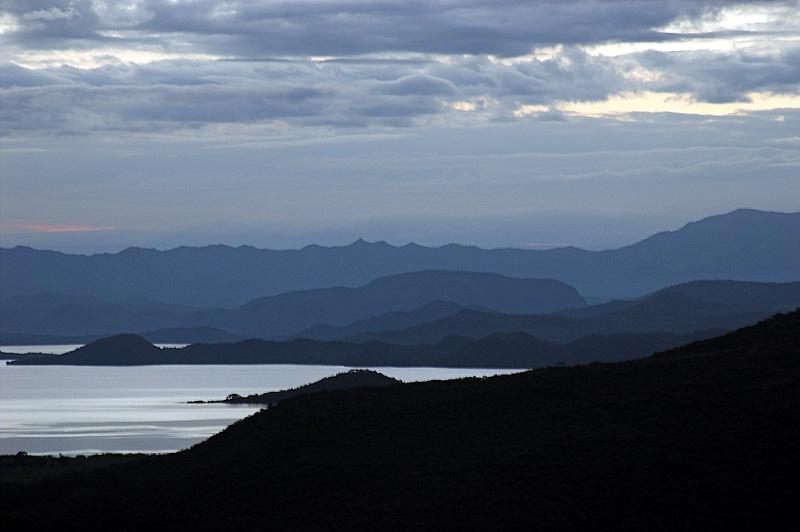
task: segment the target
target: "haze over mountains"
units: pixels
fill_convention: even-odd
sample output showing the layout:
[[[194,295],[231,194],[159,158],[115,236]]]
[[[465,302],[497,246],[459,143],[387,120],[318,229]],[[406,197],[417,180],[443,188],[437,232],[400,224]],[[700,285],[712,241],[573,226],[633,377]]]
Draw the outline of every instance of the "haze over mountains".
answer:
[[[698,281],[664,289],[638,299],[570,309],[543,314],[512,314],[435,301],[412,311],[387,313],[339,327],[331,325],[310,327],[299,332],[296,338],[283,341],[248,340],[232,343],[195,344],[181,349],[158,349],[139,335],[126,334],[105,338],[60,356],[26,357],[15,364],[24,365],[259,364],[313,364],[359,366],[422,366],[520,368],[632,359],[751,324],[779,312],[800,308],[800,283],[759,283],[728,281]],[[364,301],[375,302],[396,292],[382,290],[370,292],[385,283],[398,289],[408,289],[407,280],[419,278],[421,274],[402,274],[366,285],[372,289],[334,289],[335,298],[325,290],[303,291],[299,299],[288,293],[290,305],[281,304],[282,297],[255,301],[256,311],[243,312],[239,323],[267,323],[285,309],[289,318],[309,321],[305,313],[319,317],[321,311],[332,319],[341,295],[343,314],[364,311]],[[453,272],[422,272],[425,279],[444,285],[446,280],[457,281],[453,294],[463,298],[469,296],[472,289],[486,286],[473,281],[490,279],[489,288],[529,288],[536,294],[542,284],[494,275]],[[572,293],[559,283],[544,282],[544,286],[560,295]],[[430,290],[429,298],[442,295],[442,290]],[[216,329],[200,328],[207,334],[222,332]],[[412,298],[419,298],[419,292],[409,291]],[[527,297],[524,289],[516,295]],[[503,292],[491,292],[494,298]],[[487,297],[484,302],[497,302]]]
[[[575,289],[559,281],[536,279],[518,279],[492,273],[445,271],[424,271],[394,275],[378,279],[358,288],[338,287],[291,292],[255,300],[235,309],[210,311],[192,316],[190,320],[198,325],[209,325],[231,331],[267,335],[277,335],[291,333],[316,324],[346,324],[385,312],[411,310],[435,301],[440,300],[466,306],[478,306],[502,312],[546,313],[586,305],[585,300]]]
[[[498,332],[523,332],[545,340],[557,342],[571,342],[585,336],[627,333],[634,334],[658,332],[674,334],[685,334],[708,330],[732,330],[768,317],[777,312],[792,310],[800,306],[800,283],[756,283],[729,281],[698,281],[666,288],[634,300],[618,301],[543,315],[505,314],[472,309],[462,309],[443,318],[418,323],[407,328],[375,330],[375,319],[360,331],[355,327],[310,329],[302,333],[312,338],[315,330],[321,330],[326,338],[361,342],[370,341],[403,344],[434,344],[446,337],[455,335],[476,338]]]
[[[587,303],[575,289],[559,281],[534,279],[518,279],[492,273],[446,271],[424,271],[384,277],[357,288],[338,287],[289,292],[280,295],[256,299],[235,309],[206,309],[133,301],[111,303],[89,296],[17,296],[0,302],[0,331],[5,332],[65,335],[70,334],[110,334],[123,332],[152,330],[150,336],[164,336],[167,329],[176,333],[181,329],[192,336],[196,329],[204,337],[209,336],[209,328],[237,333],[241,336],[285,336],[314,325],[323,324],[342,325],[392,311],[410,311],[438,300],[445,300],[456,306],[478,307],[503,312],[543,313],[583,306]]]
[[[672,285],[699,279],[726,279],[776,282],[797,280],[800,261],[800,213],[787,214],[743,209],[691,223],[678,230],[660,233],[630,246],[610,251],[589,251],[573,248],[546,250],[503,249],[489,250],[454,244],[433,249],[413,244],[396,247],[383,242],[369,243],[360,240],[347,247],[309,246],[299,250],[265,250],[246,246],[235,248],[219,245],[200,248],[182,247],[167,251],[133,248],[117,253],[86,256],[24,248],[0,249],[0,293],[7,298],[20,295],[75,294],[97,297],[108,301],[143,300],[187,306],[238,306],[257,298],[298,290],[339,286],[360,286],[386,275],[425,270],[452,270],[501,273],[512,277],[556,279],[575,287],[583,296],[612,299],[635,297]]]
[[[152,342],[222,344],[251,338],[277,341],[218,349],[226,355],[205,352],[200,348],[176,356],[175,363],[241,363],[248,360],[260,363],[384,364],[464,366],[467,362],[490,367],[540,365],[555,361],[617,360],[643,355],[693,339],[745,326],[778,312],[800,308],[800,282],[764,282],[708,279],[718,276],[729,278],[800,278],[800,215],[741,210],[688,225],[677,232],[659,234],[626,249],[594,253],[569,248],[544,252],[520,250],[485,250],[460,246],[429,248],[411,245],[400,248],[362,242],[343,248],[309,247],[299,251],[273,251],[225,247],[185,248],[169,251],[131,250],[115,255],[75,256],[18,248],[2,251],[3,295],[13,294],[0,301],[0,340],[9,343],[82,343],[111,335],[134,332]],[[625,292],[668,278],[706,279],[663,287],[638,297],[589,306],[577,289],[561,279],[578,278],[582,267],[586,276],[621,284]],[[372,279],[359,286],[326,286],[257,297],[272,286],[367,278],[379,271],[434,264],[448,268],[405,272]],[[213,299],[227,287],[234,293],[248,285],[252,299],[233,308],[179,304],[183,290],[197,300]],[[123,357],[115,362],[92,356],[89,363],[164,363],[164,354],[153,350],[139,361]],[[477,267],[535,274],[553,273],[553,278],[514,277],[492,271],[472,271]],[[98,297],[97,293],[113,291],[124,284],[131,287],[121,302]],[[23,294],[28,291],[54,289],[71,277],[79,283],[64,292]],[[160,300],[139,299],[143,291],[158,289]],[[98,282],[86,284],[93,273]]]
[[[334,340],[351,344],[376,343],[402,345],[435,345],[452,336],[473,339],[500,333],[523,333],[543,342],[565,344],[583,339],[597,349],[597,341],[586,337],[602,338],[609,354],[615,347],[623,353],[630,352],[631,335],[647,335],[658,340],[652,348],[667,348],[685,335],[731,330],[757,321],[775,313],[800,308],[800,283],[758,283],[731,281],[698,281],[661,290],[640,298],[586,306],[575,291],[558,282],[513,279],[493,274],[461,272],[420,272],[381,279],[362,288],[303,291],[262,299],[234,310],[195,311],[181,307],[155,307],[181,310],[183,314],[164,313],[162,321],[145,320],[148,327],[157,322],[164,327],[139,333],[149,341],[164,343],[225,343],[251,338]],[[13,298],[0,308],[22,331],[39,331],[39,335],[8,331],[0,334],[0,341],[10,344],[83,343],[108,335],[133,331],[142,318],[120,303],[85,307],[74,304],[58,306],[64,299],[54,298],[54,306],[33,306],[49,298]],[[550,309],[539,313],[508,313],[495,308]],[[88,334],[114,319],[122,320],[102,334]],[[421,283],[416,290],[409,279],[440,283],[438,289]],[[462,303],[438,300],[445,295]],[[28,301],[29,307],[13,305],[18,301]],[[398,306],[413,307],[409,310],[388,310]],[[638,355],[652,352],[633,349]],[[347,322],[355,316],[370,316]],[[334,357],[326,362],[338,363]]]

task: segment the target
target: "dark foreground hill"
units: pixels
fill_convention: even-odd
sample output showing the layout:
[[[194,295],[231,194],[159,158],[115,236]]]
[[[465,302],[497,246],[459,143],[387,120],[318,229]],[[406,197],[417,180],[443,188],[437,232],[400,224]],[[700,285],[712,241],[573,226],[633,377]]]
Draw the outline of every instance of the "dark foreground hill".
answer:
[[[693,340],[713,336],[710,331],[689,335],[675,335],[659,333],[630,335],[600,335],[583,338],[578,341],[562,345],[540,340],[522,332],[500,333],[477,339],[450,336],[433,345],[398,345],[375,342],[361,343],[299,339],[284,341],[249,340],[224,344],[194,344],[181,348],[158,348],[138,335],[126,334],[104,338],[62,355],[47,355],[19,357],[8,364],[15,365],[68,365],[123,366],[169,364],[300,364],[363,366],[399,366],[514,368],[528,368],[562,364],[625,360],[646,356],[656,351],[678,346]]]
[[[800,354],[800,312],[793,312],[737,332],[639,361],[536,370],[502,377],[411,384],[305,395],[249,417],[188,451],[26,484],[0,483],[0,515],[5,529],[170,530],[473,529],[578,530],[795,530],[800,523],[797,507],[797,472],[800,468]]]
[[[411,244],[397,248],[384,242],[368,243],[360,240],[345,247],[309,246],[299,250],[268,250],[249,247],[210,246],[201,248],[182,247],[166,251],[131,248],[115,254],[75,255],[26,248],[0,249],[0,291],[5,297],[47,293],[79,293],[116,301],[134,298],[196,306],[236,306],[257,297],[295,290],[336,286],[359,286],[380,277],[405,272],[435,269],[494,272],[516,277],[557,279],[576,287],[584,295],[608,298],[636,297],[663,287],[697,279],[730,279],[760,281],[798,281],[797,265],[800,261],[800,213],[787,214],[746,210],[739,210],[691,223],[677,230],[660,233],[633,245],[610,251],[589,251],[573,248],[546,250],[503,249],[487,250],[471,246],[451,245],[435,248]]]

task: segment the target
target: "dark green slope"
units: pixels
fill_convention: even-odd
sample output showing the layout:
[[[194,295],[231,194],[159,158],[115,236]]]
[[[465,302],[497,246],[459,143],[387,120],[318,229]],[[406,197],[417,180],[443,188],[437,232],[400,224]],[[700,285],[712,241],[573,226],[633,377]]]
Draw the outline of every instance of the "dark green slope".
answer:
[[[306,395],[251,416],[187,452],[23,486],[0,483],[0,517],[16,528],[103,530],[241,530],[402,529],[651,530],[798,529],[797,472],[800,468],[800,352],[800,311],[734,333],[636,362],[546,369],[493,378],[411,384]]]

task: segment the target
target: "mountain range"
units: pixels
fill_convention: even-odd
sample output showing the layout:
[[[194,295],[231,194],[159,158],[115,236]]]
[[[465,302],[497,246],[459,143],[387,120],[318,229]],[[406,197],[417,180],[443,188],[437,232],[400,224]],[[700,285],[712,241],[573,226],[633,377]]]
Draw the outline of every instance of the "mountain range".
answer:
[[[337,365],[355,367],[406,367],[527,368],[585,363],[596,361],[616,361],[638,358],[695,340],[713,336],[715,331],[702,331],[687,335],[659,333],[624,334],[588,336],[567,344],[559,344],[539,339],[522,332],[495,333],[481,338],[469,338],[461,336],[448,336],[434,345],[401,345],[376,342],[359,343],[302,339],[275,341],[252,339],[234,343],[196,344],[178,348],[159,348],[140,336],[132,334],[117,335],[97,340],[61,355],[29,354],[16,357],[12,354],[0,353],[0,359],[9,359],[8,365],[52,365],[109,366],[221,364],[292,364]]]
[[[195,325],[207,325],[234,332],[241,332],[259,335],[285,335],[318,324],[343,325],[387,312],[409,310],[440,300],[466,306],[478,306],[501,312],[547,313],[586,305],[586,301],[575,289],[559,281],[538,279],[519,279],[493,273],[446,271],[423,271],[395,275],[378,279],[358,288],[338,287],[298,291],[257,299],[235,309],[221,309],[198,314],[190,318]]]
[[[91,296],[66,296],[58,295],[16,296],[0,302],[0,331],[7,333],[30,333],[60,335],[112,334],[133,331],[149,331],[148,337],[178,337],[182,329],[185,338],[209,337],[210,328],[249,337],[285,336],[318,324],[342,325],[389,312],[412,310],[439,300],[445,300],[456,306],[478,307],[501,312],[543,313],[585,306],[586,302],[575,289],[559,281],[536,279],[519,279],[492,273],[445,271],[424,271],[394,275],[378,279],[358,288],[338,287],[297,291],[256,299],[234,309],[207,309],[129,300],[118,303],[107,302]]]
[[[0,344],[79,344],[131,330],[153,343],[229,343],[251,338],[265,338],[274,340],[305,339],[361,344],[369,342],[404,345],[438,344],[447,337],[481,338],[492,334],[521,332],[551,343],[570,343],[585,337],[652,334],[678,336],[736,329],[774,314],[800,307],[800,283],[762,283],[731,281],[697,281],[671,287],[634,299],[587,306],[574,289],[555,281],[514,279],[495,274],[444,271],[407,273],[380,279],[358,288],[315,289],[262,298],[235,309],[201,309],[138,302],[110,303],[88,297],[19,296],[0,303],[2,327],[17,326],[17,332],[0,332]],[[513,313],[509,309],[538,311],[538,313]],[[25,334],[18,331],[37,331],[41,334]]]
[[[411,244],[399,247],[383,242],[370,243],[360,240],[343,247],[308,246],[298,250],[272,250],[218,245],[199,248],[182,247],[166,251],[133,247],[114,254],[78,255],[20,247],[0,250],[0,292],[5,297],[45,294],[79,294],[116,302],[132,299],[195,307],[236,307],[254,299],[291,291],[338,286],[357,287],[384,276],[426,270],[450,270],[492,272],[520,278],[556,279],[575,287],[582,295],[608,299],[637,297],[664,287],[700,279],[721,279],[780,282],[798,280],[800,259],[800,213],[780,213],[749,210],[740,210],[690,223],[678,230],[659,233],[625,248],[603,251],[590,251],[569,247],[549,250],[487,249],[453,244],[434,248]]]
[[[449,336],[481,337],[500,332],[522,332],[552,342],[572,342],[586,336],[661,332],[679,335],[712,330],[731,330],[759,321],[777,312],[793,310],[800,307],[800,283],[759,283],[728,281],[696,281],[663,289],[636,299],[582,307],[548,314],[507,314],[478,309],[452,308],[437,304],[435,308],[447,313],[445,317],[429,320],[421,319],[431,315],[429,308],[419,309],[419,320],[414,312],[401,314],[402,321],[395,315],[388,315],[384,321],[381,316],[342,327],[316,327],[303,330],[297,335],[312,338],[358,342],[375,341],[398,344],[434,344]],[[392,328],[396,323],[411,323],[404,327]]]

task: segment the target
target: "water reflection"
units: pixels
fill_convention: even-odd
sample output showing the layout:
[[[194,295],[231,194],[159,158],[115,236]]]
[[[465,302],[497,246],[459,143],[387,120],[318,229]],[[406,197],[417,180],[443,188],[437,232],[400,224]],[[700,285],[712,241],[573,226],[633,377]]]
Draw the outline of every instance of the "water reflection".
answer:
[[[244,395],[295,387],[350,369],[336,366],[279,365],[92,367],[66,366],[7,366],[0,364],[0,455],[15,452],[81,454],[101,452],[168,452],[188,447],[218,432],[231,423],[257,411],[257,407],[247,405],[185,404],[190,400],[222,398],[233,392]],[[514,370],[453,369],[441,368],[374,368],[383,373],[407,382],[509,373]]]

